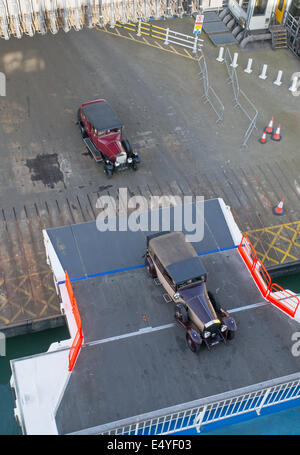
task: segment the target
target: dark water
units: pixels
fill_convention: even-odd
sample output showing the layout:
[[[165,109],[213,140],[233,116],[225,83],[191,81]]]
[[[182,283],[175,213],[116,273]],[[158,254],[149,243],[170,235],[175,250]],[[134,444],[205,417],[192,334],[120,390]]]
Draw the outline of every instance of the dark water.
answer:
[[[50,345],[55,342],[70,338],[67,327],[61,327],[36,333],[7,339],[6,344],[6,357],[0,357],[0,434],[4,435],[20,434],[20,430],[14,418],[13,410],[14,406],[14,402],[12,393],[9,382],[11,377],[10,360],[36,354],[47,351]]]
[[[298,275],[293,275],[280,278],[275,278],[277,279],[272,280],[281,286],[286,289],[289,289],[295,292],[296,293],[300,293],[300,274],[296,274]]]
[[[9,360],[19,358],[36,354],[47,351],[51,343],[69,338],[69,333],[66,326],[41,332],[8,339],[6,345],[6,357],[0,357],[0,434],[20,434],[19,428],[14,418],[13,411],[14,406],[13,397],[9,383],[11,375],[10,365]],[[300,274],[273,280],[280,285],[295,292],[300,293]]]

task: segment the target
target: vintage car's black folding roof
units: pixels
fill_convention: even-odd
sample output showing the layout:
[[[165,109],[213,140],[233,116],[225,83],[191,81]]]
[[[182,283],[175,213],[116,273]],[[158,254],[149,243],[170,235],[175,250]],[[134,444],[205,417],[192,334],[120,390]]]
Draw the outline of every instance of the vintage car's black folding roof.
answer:
[[[187,242],[185,239],[185,235],[181,232],[170,232],[154,237],[149,240],[149,245],[153,252],[157,257],[164,267],[166,267],[174,263],[185,260],[190,258],[197,257],[197,253],[191,243]]]
[[[170,265],[165,268],[167,272],[174,282],[175,284],[179,284],[191,279],[197,278],[207,273],[199,258],[200,257],[191,257],[193,258],[186,259]]]
[[[104,130],[117,128],[121,128],[123,125],[112,109],[109,105],[105,100],[101,101],[90,104],[84,105],[82,108],[83,113],[87,116],[88,119],[92,124],[94,128],[100,131]]]

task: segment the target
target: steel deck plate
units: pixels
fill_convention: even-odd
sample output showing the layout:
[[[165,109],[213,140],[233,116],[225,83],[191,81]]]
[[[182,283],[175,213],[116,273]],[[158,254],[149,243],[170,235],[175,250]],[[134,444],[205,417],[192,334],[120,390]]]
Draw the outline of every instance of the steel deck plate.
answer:
[[[207,11],[205,12],[204,13],[204,24],[210,22],[221,22],[221,20],[215,11]]]
[[[209,22],[203,25],[203,29],[205,32],[205,33],[209,34],[214,33],[212,34],[219,33],[228,32],[228,29],[224,23],[220,21],[216,22]]]
[[[64,270],[67,270],[71,279],[77,279],[81,277],[86,277],[111,271],[131,267],[135,267],[144,263],[143,255],[145,254],[146,244],[146,237],[152,231],[140,231],[136,232],[126,231],[122,232],[118,231],[111,231],[101,232],[97,229],[96,222],[89,222],[58,228],[48,229],[47,233],[55,249]],[[204,202],[204,236],[202,241],[192,243],[197,252],[202,252],[231,247],[234,245],[229,229],[227,225],[218,199],[210,200]],[[173,221],[173,210],[171,216],[171,225]]]
[[[239,42],[234,38],[234,37],[231,32],[228,31],[227,33],[223,33],[209,34],[209,38],[215,46],[219,46],[224,45],[235,44]]]

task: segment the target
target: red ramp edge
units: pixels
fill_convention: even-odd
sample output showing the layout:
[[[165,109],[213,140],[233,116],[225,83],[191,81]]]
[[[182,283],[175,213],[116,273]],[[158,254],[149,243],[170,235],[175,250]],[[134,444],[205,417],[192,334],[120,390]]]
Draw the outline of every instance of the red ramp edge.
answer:
[[[74,338],[72,345],[69,352],[69,362],[68,371],[71,372],[74,366],[80,350],[83,342],[83,336],[81,318],[80,316],[76,299],[75,299],[72,287],[67,271],[65,271],[65,283],[71,304],[72,310],[77,327],[77,331]]]
[[[238,250],[264,298],[277,307],[282,311],[291,317],[294,318],[300,303],[299,298],[275,283],[272,283],[270,276],[261,262],[257,257],[257,254],[248,237],[244,233],[240,244]]]

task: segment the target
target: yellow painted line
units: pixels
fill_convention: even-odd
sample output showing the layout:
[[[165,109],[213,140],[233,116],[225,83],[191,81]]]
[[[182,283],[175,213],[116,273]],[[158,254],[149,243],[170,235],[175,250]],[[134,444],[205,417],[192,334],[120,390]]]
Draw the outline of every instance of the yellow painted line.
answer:
[[[264,256],[263,257],[263,262],[267,256],[268,258],[268,255],[271,249],[273,248],[274,244],[278,237],[278,234],[276,237],[275,235],[270,245],[269,243],[268,246],[269,247],[266,252]],[[282,231],[282,228],[281,229]]]
[[[170,48],[175,52],[173,53],[180,54],[172,45],[169,45],[169,49]]]
[[[3,316],[0,315],[0,319],[6,324],[9,324],[10,322],[8,319]]]
[[[162,47],[160,43],[157,43],[155,42],[160,49],[165,50],[163,47],[163,45]]]
[[[130,36],[133,41],[140,42],[139,40],[138,40],[129,33]],[[127,38],[123,36],[123,35],[121,36],[125,38]]]
[[[255,232],[261,232],[266,230],[267,229],[273,229],[278,228],[282,226],[286,226],[285,227],[293,225],[298,224],[300,223],[300,221],[296,221],[294,222],[293,222],[281,224],[258,229],[246,231],[246,235],[248,231],[248,233]]]
[[[188,52],[186,48],[184,48],[185,53],[189,56],[191,57],[190,53]],[[202,56],[201,55],[201,57],[202,57]]]

